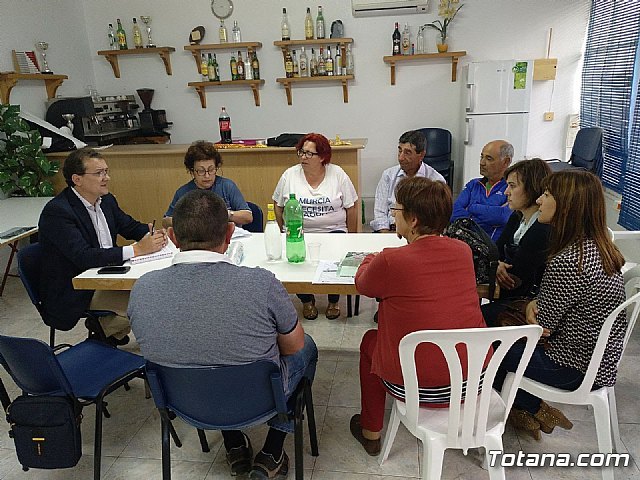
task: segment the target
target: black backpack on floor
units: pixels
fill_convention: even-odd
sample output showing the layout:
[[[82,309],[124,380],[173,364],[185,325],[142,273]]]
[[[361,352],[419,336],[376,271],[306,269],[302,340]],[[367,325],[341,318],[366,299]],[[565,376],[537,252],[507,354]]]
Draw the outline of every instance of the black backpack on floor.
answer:
[[[477,284],[489,284],[489,298],[493,300],[496,282],[496,272],[498,264],[499,256],[498,248],[489,236],[476,222],[469,218],[461,218],[452,222],[444,231],[445,236],[463,241],[471,248]]]

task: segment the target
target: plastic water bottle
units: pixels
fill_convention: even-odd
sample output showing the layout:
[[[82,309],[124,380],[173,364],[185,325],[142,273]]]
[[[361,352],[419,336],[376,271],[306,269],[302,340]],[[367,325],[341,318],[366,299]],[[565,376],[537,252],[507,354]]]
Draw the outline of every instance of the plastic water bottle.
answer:
[[[268,260],[273,261],[281,259],[282,253],[282,239],[281,232],[277,224],[273,204],[268,204],[267,223],[264,232],[264,238],[266,255]]]
[[[286,250],[287,260],[291,263],[299,263],[304,262],[306,256],[306,252],[303,229],[303,212],[300,204],[292,192],[289,199],[286,203],[284,209],[284,214],[286,229]]]

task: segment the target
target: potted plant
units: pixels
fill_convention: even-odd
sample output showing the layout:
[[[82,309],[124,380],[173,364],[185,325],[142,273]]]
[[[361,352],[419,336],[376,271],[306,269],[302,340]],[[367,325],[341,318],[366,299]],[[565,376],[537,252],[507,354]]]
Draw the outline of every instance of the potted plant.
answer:
[[[52,182],[47,178],[56,174],[59,169],[58,163],[47,159],[41,148],[42,139],[39,132],[30,128],[29,124],[19,116],[20,106],[14,105],[0,104],[0,191],[10,195],[39,196],[52,196],[54,192]]]
[[[448,28],[460,9],[465,5],[463,4],[456,7],[460,0],[440,0],[438,14],[443,20],[436,20],[422,27],[430,27],[438,31],[440,36],[440,43],[437,43],[437,48],[439,53],[445,53],[448,49],[447,38]]]

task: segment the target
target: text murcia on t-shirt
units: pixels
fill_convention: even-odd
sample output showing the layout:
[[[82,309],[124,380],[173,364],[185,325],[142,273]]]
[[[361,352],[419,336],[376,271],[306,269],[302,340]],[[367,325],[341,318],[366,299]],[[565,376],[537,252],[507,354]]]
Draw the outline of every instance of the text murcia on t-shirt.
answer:
[[[329,213],[335,212],[335,209],[333,205],[331,205],[331,200],[327,197],[310,198],[306,197],[301,197],[299,201],[302,207],[304,217],[308,218],[317,217],[323,216]]]

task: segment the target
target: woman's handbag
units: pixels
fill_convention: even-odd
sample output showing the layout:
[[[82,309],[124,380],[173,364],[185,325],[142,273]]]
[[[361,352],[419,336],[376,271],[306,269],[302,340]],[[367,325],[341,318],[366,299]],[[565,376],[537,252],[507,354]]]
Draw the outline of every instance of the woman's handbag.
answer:
[[[510,326],[517,326],[528,325],[526,317],[526,311],[527,305],[534,299],[528,298],[519,298],[508,303],[503,311],[498,314],[497,319],[497,325],[501,327]],[[540,337],[538,344],[542,346],[546,350],[549,346],[547,337]]]

